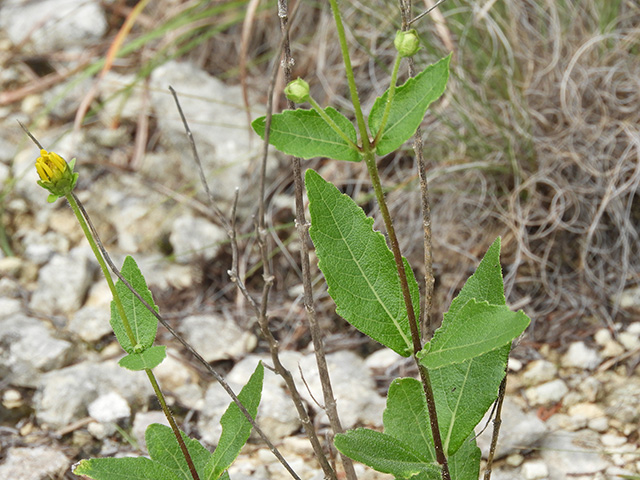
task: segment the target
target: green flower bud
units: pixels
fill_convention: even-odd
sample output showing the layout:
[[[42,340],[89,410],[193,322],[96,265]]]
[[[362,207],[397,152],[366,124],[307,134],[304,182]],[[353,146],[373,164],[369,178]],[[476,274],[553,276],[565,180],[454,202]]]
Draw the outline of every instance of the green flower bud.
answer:
[[[394,40],[394,44],[397,50],[402,57],[408,57],[412,56],[419,50],[420,46],[420,40],[415,29],[413,29],[406,31],[398,31]]]
[[[291,81],[284,90],[286,97],[290,100],[296,103],[303,103],[309,100],[309,84],[299,77],[298,79]]]
[[[54,152],[48,152],[43,149],[40,152],[40,157],[37,158],[35,166],[40,179],[37,183],[51,193],[48,198],[48,202],[53,202],[59,197],[65,196],[71,192],[76,185],[78,174],[73,172],[73,168],[75,159],[68,164],[64,159]]]

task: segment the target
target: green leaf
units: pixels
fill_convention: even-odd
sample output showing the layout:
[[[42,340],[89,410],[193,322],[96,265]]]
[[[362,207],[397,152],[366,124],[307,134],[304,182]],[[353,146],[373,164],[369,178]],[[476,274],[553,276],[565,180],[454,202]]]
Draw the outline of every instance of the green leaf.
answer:
[[[387,406],[383,415],[383,422],[386,433],[406,444],[411,445],[416,449],[423,453],[426,459],[431,462],[435,462],[436,458],[427,405],[422,384],[414,378],[397,378],[390,385],[387,397]]]
[[[144,457],[124,457],[122,458],[106,458],[82,460],[73,468],[73,473],[77,475],[84,475],[95,480],[181,480],[176,474],[163,465],[148,458]]]
[[[396,88],[392,102],[390,113],[382,135],[376,145],[376,154],[385,155],[397,149],[414,134],[422,121],[430,104],[441,96],[445,89],[449,75],[449,66],[451,54],[427,68],[415,77],[408,79],[405,84]],[[372,134],[376,136],[381,124],[388,93],[388,89],[382,96],[377,98],[370,113],[368,122]]]
[[[373,219],[367,217],[361,208],[349,197],[340,193],[337,188],[310,169],[304,174],[310,205],[311,226],[310,234],[315,246],[320,268],[325,277],[329,292],[337,307],[336,312],[357,329],[403,356],[410,356],[413,350],[409,323],[394,259],[383,235],[372,228]],[[404,261],[416,319],[419,315],[419,288],[409,264]]]
[[[216,480],[225,472],[236,458],[249,437],[252,426],[236,404],[232,402],[221,418],[222,433],[217,446],[205,468],[204,480]],[[240,401],[255,420],[261,396],[264,371],[261,361],[248,382],[238,395]]]
[[[151,459],[163,465],[174,472],[178,478],[185,480],[192,480],[191,474],[183,454],[171,428],[167,426],[159,424],[152,424],[147,427],[145,434],[145,438],[147,446]],[[194,464],[199,475],[203,474],[207,463],[212,455],[198,440],[188,437],[184,432],[180,432]]]
[[[279,114],[273,114],[270,128],[269,143],[284,153],[307,159],[315,157],[326,157],[341,160],[358,162],[362,158],[360,153],[356,150],[344,139],[314,110],[296,109],[298,110],[286,110]],[[357,145],[357,139],[355,127],[346,117],[331,107],[327,107],[324,111],[353,143]],[[253,130],[264,140],[266,117],[260,117],[252,123]]]
[[[472,436],[466,439],[456,453],[448,458],[449,471],[452,479],[459,480],[477,480],[479,476],[481,457],[481,451],[477,446],[474,437]]]
[[[448,315],[441,328],[436,331],[432,339],[418,355],[421,364],[428,368],[438,368],[449,364],[462,362],[481,355],[490,351],[508,344],[525,330],[529,324],[530,320],[522,311],[516,312],[511,311],[506,305],[491,305],[485,301],[481,302],[471,299],[459,310],[453,315]]]
[[[479,302],[485,301],[492,305],[504,305],[506,304],[500,259],[501,239],[499,236],[489,248],[477,268],[474,274],[468,279],[457,297],[453,300],[447,313],[445,313],[445,317],[455,315],[469,300],[474,299]]]
[[[441,472],[440,468],[434,464],[420,451],[390,435],[372,430],[359,428],[335,436],[334,443],[337,449],[342,453],[353,459],[361,462],[380,472],[391,474],[401,479],[407,479],[417,474],[422,473],[427,476],[422,478],[436,480],[440,478]],[[410,424],[405,428],[413,428]]]
[[[153,345],[157,330],[157,319],[134,295],[122,282],[118,281],[115,286],[122,303],[137,344],[132,345],[116,307],[115,302],[111,301],[111,325],[122,348],[128,353],[140,353]],[[123,276],[148,304],[152,305],[156,310],[151,293],[147,287],[145,280],[133,257],[127,256],[123,264],[121,272]]]
[[[140,353],[135,353],[129,354],[121,359],[118,363],[121,367],[126,368],[130,370],[137,371],[148,369],[152,369],[159,365],[163,361],[166,356],[166,346],[153,346]]]

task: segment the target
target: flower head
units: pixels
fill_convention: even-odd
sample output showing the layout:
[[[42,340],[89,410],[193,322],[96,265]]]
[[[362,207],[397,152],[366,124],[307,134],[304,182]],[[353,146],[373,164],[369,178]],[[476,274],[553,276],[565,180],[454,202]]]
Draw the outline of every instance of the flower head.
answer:
[[[291,81],[284,90],[286,97],[290,100],[296,103],[303,103],[309,100],[309,84],[304,80],[298,77],[298,79]]]
[[[51,193],[48,198],[48,202],[53,202],[59,197],[65,196],[71,192],[76,185],[78,174],[73,172],[73,167],[75,163],[75,158],[69,164],[58,154],[41,149],[40,154],[35,163],[36,169],[40,179],[37,183]]]
[[[420,48],[420,40],[415,29],[412,29],[407,31],[398,31],[395,39],[394,44],[401,57],[409,57],[414,55]]]

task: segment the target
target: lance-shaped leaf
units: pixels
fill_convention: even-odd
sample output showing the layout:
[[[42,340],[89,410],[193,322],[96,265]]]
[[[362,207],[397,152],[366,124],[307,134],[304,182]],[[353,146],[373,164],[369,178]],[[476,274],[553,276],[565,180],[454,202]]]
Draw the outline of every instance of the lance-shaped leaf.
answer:
[[[338,160],[352,161],[356,162],[361,160],[361,154],[341,136],[314,110],[296,109],[298,110],[288,110],[272,116],[269,139],[269,143],[284,153],[307,159],[315,157],[326,157]],[[357,145],[357,137],[355,127],[346,117],[330,106],[323,110],[334,121],[337,126],[353,143]],[[266,117],[260,117],[252,123],[253,130],[264,140]]]
[[[134,371],[138,371],[155,368],[157,366],[163,361],[166,356],[166,346],[162,345],[158,346],[153,346],[139,353],[128,354],[117,363],[122,367]]]
[[[436,480],[441,477],[441,469],[435,464],[429,461],[427,457],[413,446],[405,443],[387,434],[368,429],[360,428],[335,436],[334,443],[339,451],[353,459],[361,462],[380,472],[392,474],[400,479],[407,479],[419,474],[423,474],[425,479]],[[404,428],[413,428],[410,424]]]
[[[451,54],[427,68],[415,77],[408,79],[405,84],[396,88],[392,102],[389,116],[382,135],[376,145],[376,151],[378,155],[385,155],[397,149],[414,134],[424,117],[429,105],[443,94],[448,80]],[[369,116],[369,126],[373,135],[376,136],[381,125],[388,94],[388,90],[381,96],[376,99]]]
[[[452,479],[461,480],[478,480],[481,460],[481,452],[477,445],[474,437],[470,435],[463,443],[454,455],[450,456],[448,460],[450,474]]]
[[[530,320],[522,311],[516,312],[511,311],[506,305],[490,305],[487,301],[478,302],[472,298],[459,310],[453,314],[449,314],[441,327],[435,333],[431,341],[427,343],[422,351],[418,354],[421,364],[428,368],[437,368],[450,364],[463,362],[508,344],[522,333],[529,324]]]
[[[236,404],[231,403],[221,418],[222,433],[218,444],[205,468],[205,474],[203,480],[216,480],[225,472],[236,458],[249,437],[252,426]],[[252,376],[237,396],[240,401],[255,420],[261,397],[264,371],[261,361]]]
[[[147,446],[151,459],[163,465],[173,471],[180,479],[187,480],[192,480],[191,474],[182,452],[171,428],[167,426],[158,424],[150,424],[145,433],[145,438]],[[196,469],[199,475],[203,474],[205,467],[212,454],[197,440],[189,437],[181,430],[181,434]]]
[[[73,473],[77,475],[84,475],[95,480],[182,480],[182,478],[176,475],[172,470],[161,464],[145,457],[124,457],[122,458],[104,458],[84,460],[80,461],[73,469]]]
[[[140,353],[153,345],[157,330],[157,319],[134,295],[122,282],[118,281],[115,286],[122,303],[135,339],[136,345],[132,344],[126,332],[123,321],[116,307],[115,301],[111,301],[111,325],[122,348],[128,353]],[[156,310],[151,293],[147,287],[146,282],[135,261],[131,256],[126,256],[121,272],[123,276],[148,304],[153,306]]]
[[[395,262],[383,235],[372,228],[373,219],[367,217],[361,208],[349,197],[340,193],[337,188],[325,180],[313,170],[306,170],[305,179],[310,205],[311,226],[310,234],[316,248],[320,268],[326,279],[329,293],[336,304],[338,314],[362,332],[403,356],[409,356],[412,352],[411,333]],[[419,310],[419,288],[411,269],[405,259],[405,267],[416,318]]]

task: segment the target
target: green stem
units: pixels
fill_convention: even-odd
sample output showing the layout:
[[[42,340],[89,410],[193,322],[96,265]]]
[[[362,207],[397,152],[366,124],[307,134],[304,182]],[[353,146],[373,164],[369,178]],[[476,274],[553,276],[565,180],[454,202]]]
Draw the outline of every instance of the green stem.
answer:
[[[357,125],[359,129],[362,142],[362,147],[365,152],[371,149],[368,133],[357,90],[354,74],[350,59],[346,36],[344,28],[337,3],[337,0],[330,0],[331,7],[335,22],[344,63],[345,67],[345,73],[347,77],[352,103],[354,107]]]
[[[356,151],[361,151],[361,149],[341,130],[331,117],[329,117],[325,110],[321,108],[319,104],[311,97],[309,95],[308,101],[312,107],[320,116],[323,119],[328,123],[330,127]]]
[[[112,294],[118,313],[122,320],[124,328],[132,346],[136,345],[137,341],[127,317],[120,297],[116,289],[105,261],[100,251],[85,219],[80,210],[77,199],[73,193],[70,193],[65,196],[79,223],[101,268]],[[199,480],[199,477],[179,429],[167,405],[163,394],[151,369],[144,369],[147,375],[157,398],[176,438],[194,480]]]
[[[391,79],[382,120],[377,133],[372,143],[375,146],[381,137],[387,123],[391,109],[393,99],[395,94],[396,86],[400,63],[402,58],[398,53],[393,67]]]

